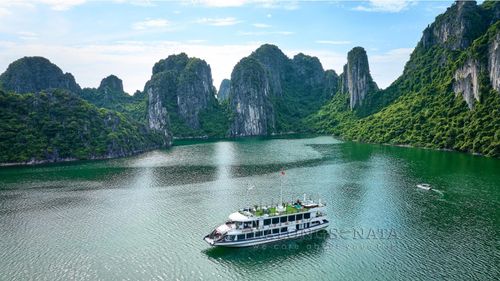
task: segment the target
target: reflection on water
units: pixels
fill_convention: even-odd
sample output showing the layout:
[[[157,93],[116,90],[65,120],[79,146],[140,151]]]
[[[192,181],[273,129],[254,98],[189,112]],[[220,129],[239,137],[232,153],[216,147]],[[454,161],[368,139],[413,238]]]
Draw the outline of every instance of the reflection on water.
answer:
[[[190,144],[146,153],[130,158],[26,167],[7,167],[0,170],[0,280],[46,279],[50,280],[89,279],[241,279],[249,280],[262,279],[277,280],[303,278],[352,280],[369,279],[423,279],[447,277],[453,279],[489,279],[500,274],[498,267],[500,256],[498,249],[500,190],[500,160],[462,154],[427,150],[340,142],[329,137],[284,139],[248,139]],[[326,202],[331,223],[328,235],[319,238],[290,240],[264,248],[226,249],[210,248],[201,238],[227,218],[228,214],[246,205],[265,204],[278,201],[280,180],[279,172],[283,167],[287,170],[282,180],[285,198],[291,200],[307,193]],[[337,233],[354,229],[395,230],[398,239],[340,237]],[[430,183],[437,190],[426,192],[415,187],[422,182]]]

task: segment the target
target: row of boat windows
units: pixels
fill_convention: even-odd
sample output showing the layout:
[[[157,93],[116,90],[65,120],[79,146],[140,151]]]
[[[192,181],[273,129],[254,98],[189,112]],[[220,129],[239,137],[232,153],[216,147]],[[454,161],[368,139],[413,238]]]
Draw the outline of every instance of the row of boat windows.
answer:
[[[288,227],[283,227],[281,228],[277,228],[266,230],[253,232],[245,234],[233,235],[227,235],[225,239],[227,241],[234,241],[236,237],[238,241],[249,239],[256,238],[273,234],[277,234],[284,233],[288,232]],[[308,228],[311,226],[314,226],[320,224],[319,220],[314,222],[310,223],[305,223],[300,225],[296,225],[296,230]]]
[[[309,219],[311,215],[311,213],[305,213],[303,214],[292,215],[286,216],[278,217],[270,219],[264,219],[264,225],[268,225],[273,224],[282,223],[294,221],[296,220]]]
[[[310,219],[311,215],[311,213],[305,213],[301,214],[285,216],[265,219],[264,218],[263,225],[266,226],[273,224],[283,223],[297,221],[304,219]],[[259,223],[259,221],[252,221],[250,222],[244,222],[243,224],[243,228],[258,227]]]

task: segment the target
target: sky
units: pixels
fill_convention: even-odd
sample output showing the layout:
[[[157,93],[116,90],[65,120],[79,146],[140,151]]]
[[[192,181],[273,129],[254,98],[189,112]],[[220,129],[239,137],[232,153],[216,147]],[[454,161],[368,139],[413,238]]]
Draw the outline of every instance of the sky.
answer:
[[[154,63],[173,54],[184,52],[190,56],[204,59],[211,67],[215,87],[218,88],[222,79],[229,78],[236,63],[264,43],[275,44],[290,58],[299,53],[318,57],[325,69],[334,69],[339,75],[347,59],[347,52],[354,47],[361,46],[366,49],[373,78],[381,88],[386,88],[401,74],[410,54],[420,39],[424,28],[452,4],[452,0],[434,1],[400,0],[338,1],[214,0],[159,1],[133,0],[0,0],[0,72],[4,71],[12,61],[25,56],[43,56],[59,66],[63,71],[72,73],[81,87],[98,87],[101,79],[113,73],[123,80],[125,90],[131,94],[142,89],[150,77]]]

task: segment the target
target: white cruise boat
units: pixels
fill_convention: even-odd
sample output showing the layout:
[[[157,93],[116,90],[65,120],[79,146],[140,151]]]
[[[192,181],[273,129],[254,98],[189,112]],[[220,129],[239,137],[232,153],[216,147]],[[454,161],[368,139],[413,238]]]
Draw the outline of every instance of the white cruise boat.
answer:
[[[229,219],[226,223],[219,226],[210,233],[204,237],[204,240],[212,246],[239,247],[253,246],[273,242],[299,237],[313,233],[326,228],[329,224],[325,211],[325,204],[318,202],[297,200],[295,203],[286,203],[275,206],[258,207],[242,209],[229,215]]]

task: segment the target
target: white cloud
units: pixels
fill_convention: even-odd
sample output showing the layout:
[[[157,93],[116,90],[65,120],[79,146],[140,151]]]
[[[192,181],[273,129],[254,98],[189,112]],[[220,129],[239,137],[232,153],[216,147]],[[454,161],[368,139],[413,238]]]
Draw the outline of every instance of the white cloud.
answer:
[[[260,43],[256,42],[244,44],[216,45],[187,43],[168,41],[150,41],[146,42],[134,41],[124,41],[111,44],[102,44],[86,46],[67,46],[52,44],[45,44],[34,42],[18,42],[0,41],[0,72],[6,69],[9,63],[23,56],[44,56],[63,69],[63,71],[72,73],[81,87],[97,87],[102,79],[110,74],[115,74],[123,80],[125,90],[132,95],[137,89],[142,90],[145,84],[150,79],[152,66],[158,61],[170,55],[185,52],[190,56],[204,59],[211,67],[214,83],[217,88],[222,80],[230,77],[233,68],[239,60],[246,56],[259,47]]]
[[[36,33],[24,31],[20,31],[22,32],[18,32],[17,35],[18,35],[20,39],[25,40],[34,40],[38,39],[38,37]]]
[[[224,8],[239,7],[247,5],[257,5],[255,6],[269,9],[274,8],[281,8],[287,10],[295,10],[299,8],[298,1],[294,1],[270,0],[186,0],[183,2],[195,5],[202,5],[208,7],[220,8]]]
[[[187,40],[188,43],[194,44],[198,44],[207,42],[207,40],[199,39],[194,39],[190,40]]]
[[[191,0],[193,1],[189,1],[193,4],[199,4],[210,7],[239,7],[249,3],[251,1],[243,0]]]
[[[286,36],[294,34],[294,32],[288,31],[251,31],[247,32],[241,32],[237,33],[240,35],[247,36],[257,36],[274,35],[284,35]]]
[[[359,11],[374,12],[383,12],[396,13],[405,10],[410,6],[416,3],[416,0],[369,0],[367,5],[359,5],[353,9]]]
[[[133,23],[132,28],[135,30],[144,30],[154,28],[161,28],[166,27],[170,25],[170,23],[168,20],[164,19],[149,19],[142,21]]]
[[[317,40],[316,43],[320,44],[337,45],[348,45],[352,43],[351,41],[342,41],[326,40]]]
[[[225,18],[201,18],[196,21],[196,23],[203,24],[205,24],[213,26],[228,26],[235,25],[242,22],[233,17],[227,17]]]
[[[267,24],[261,23],[255,23],[251,25],[255,26],[253,27],[260,28],[269,28],[272,26]]]

